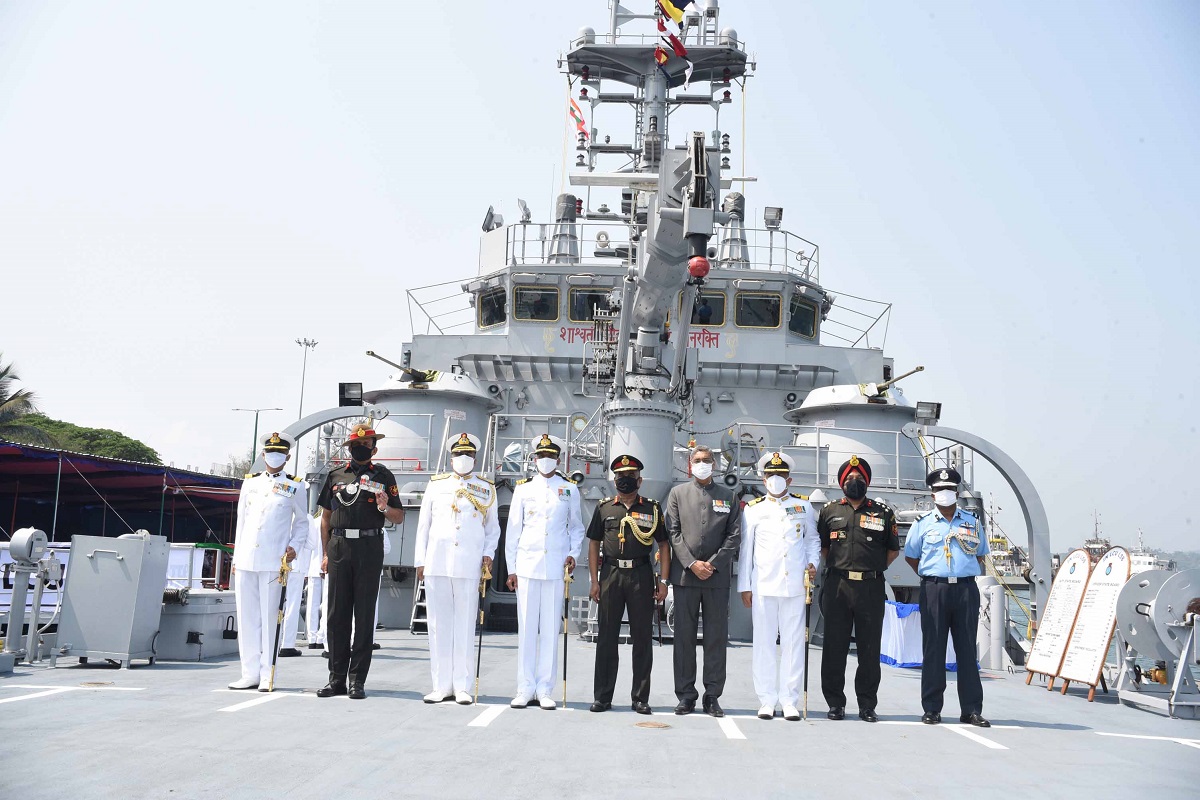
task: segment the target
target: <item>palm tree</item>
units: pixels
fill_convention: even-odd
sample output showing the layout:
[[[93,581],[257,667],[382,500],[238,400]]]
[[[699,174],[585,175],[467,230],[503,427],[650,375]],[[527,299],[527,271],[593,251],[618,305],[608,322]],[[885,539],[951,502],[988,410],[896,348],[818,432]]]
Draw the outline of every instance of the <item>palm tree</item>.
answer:
[[[12,363],[4,364],[2,358],[4,353],[0,352],[0,439],[25,442],[38,445],[55,446],[53,438],[40,429],[23,421],[26,416],[37,412],[35,394],[27,389],[16,389],[15,385],[19,378]]]

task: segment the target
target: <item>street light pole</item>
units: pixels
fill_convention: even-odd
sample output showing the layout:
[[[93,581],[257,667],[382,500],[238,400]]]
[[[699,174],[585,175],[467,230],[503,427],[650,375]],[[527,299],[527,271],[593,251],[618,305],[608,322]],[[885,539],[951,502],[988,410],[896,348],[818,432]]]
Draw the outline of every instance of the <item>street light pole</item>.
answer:
[[[254,412],[255,416],[254,432],[250,454],[251,463],[253,463],[258,445],[257,435],[258,431],[259,415],[262,410],[283,410],[275,406],[274,408],[234,408],[233,411],[241,411]]]
[[[299,406],[298,418],[303,418],[303,405],[305,385],[307,355],[309,351],[317,346],[318,342],[307,338],[298,338],[294,341],[304,349],[304,356],[302,370],[302,381]]]

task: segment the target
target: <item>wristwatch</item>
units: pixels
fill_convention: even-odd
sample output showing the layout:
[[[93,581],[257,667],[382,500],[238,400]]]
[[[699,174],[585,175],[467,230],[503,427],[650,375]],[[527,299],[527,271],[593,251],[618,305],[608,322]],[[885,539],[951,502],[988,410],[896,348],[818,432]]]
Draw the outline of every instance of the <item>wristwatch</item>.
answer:
[[[669,585],[669,581],[666,580],[659,577],[658,582],[664,585]]]

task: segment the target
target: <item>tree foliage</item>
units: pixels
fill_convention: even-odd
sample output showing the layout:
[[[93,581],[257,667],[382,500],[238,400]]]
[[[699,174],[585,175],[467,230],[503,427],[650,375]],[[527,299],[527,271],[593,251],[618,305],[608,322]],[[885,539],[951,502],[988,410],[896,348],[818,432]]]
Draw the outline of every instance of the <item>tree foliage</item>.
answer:
[[[158,464],[162,463],[159,454],[146,444],[113,430],[78,426],[68,422],[51,419],[41,414],[29,414],[23,418],[23,423],[42,432],[54,440],[61,449],[104,457]],[[12,440],[37,443],[17,436]]]
[[[54,446],[58,444],[49,433],[43,429],[30,424],[30,415],[36,413],[36,396],[31,390],[17,387],[17,383],[20,379],[12,363],[3,364],[3,353],[0,351],[0,438],[45,446]]]

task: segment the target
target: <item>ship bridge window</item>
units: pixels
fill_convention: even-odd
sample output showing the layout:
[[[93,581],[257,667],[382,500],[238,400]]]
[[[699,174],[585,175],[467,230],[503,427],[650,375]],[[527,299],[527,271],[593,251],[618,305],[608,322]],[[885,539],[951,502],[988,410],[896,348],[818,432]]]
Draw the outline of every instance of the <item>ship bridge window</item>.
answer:
[[[507,294],[503,286],[480,293],[477,302],[477,315],[478,327],[482,329],[502,324],[506,321],[506,312]]]
[[[514,318],[523,321],[557,321],[559,317],[559,289],[554,287],[520,286],[513,289]]]
[[[735,294],[735,323],[738,327],[757,328],[778,328],[781,323],[782,296],[775,292],[753,291],[742,291]]]
[[[816,328],[817,310],[816,305],[806,299],[797,292],[793,296],[790,304],[788,329],[791,334],[810,339],[815,338]]]
[[[724,325],[726,300],[724,293],[718,292],[700,292],[693,310],[690,324],[708,327],[716,327]]]
[[[590,322],[594,320],[596,307],[607,309],[608,305],[609,290],[592,288],[571,288],[569,292],[569,320],[576,322]]]

